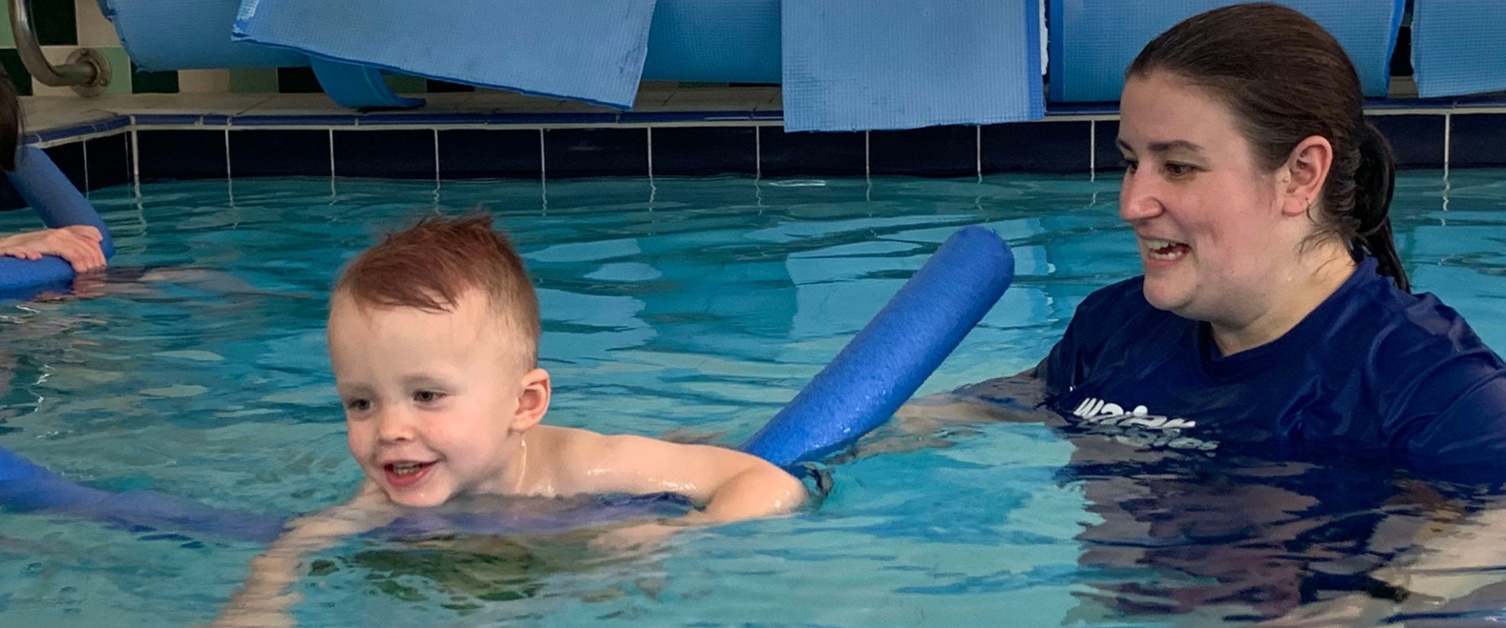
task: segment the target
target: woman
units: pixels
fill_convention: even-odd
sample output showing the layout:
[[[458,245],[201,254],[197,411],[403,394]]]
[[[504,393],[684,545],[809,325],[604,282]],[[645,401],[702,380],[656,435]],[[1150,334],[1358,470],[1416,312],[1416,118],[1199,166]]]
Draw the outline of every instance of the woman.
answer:
[[[1219,450],[1257,445],[1267,455],[1380,457],[1456,476],[1506,478],[1506,367],[1455,312],[1430,295],[1413,295],[1394,246],[1389,215],[1394,164],[1385,139],[1364,120],[1356,70],[1334,39],[1304,15],[1273,4],[1249,4],[1215,10],[1187,19],[1148,44],[1130,66],[1122,96],[1118,144],[1126,162],[1119,215],[1135,229],[1145,275],[1098,290],[1082,302],[1064,336],[1031,375],[1044,380],[1047,405],[1077,426],[1110,426],[1162,434],[1155,442]],[[997,381],[962,388],[958,396],[989,396]]]
[[[1231,608],[1253,608],[1254,615],[1221,615],[1218,619],[1274,617],[1308,603],[1357,591],[1336,614],[1408,596],[1375,567],[1408,550],[1423,523],[1451,510],[1439,485],[1394,477],[1399,466],[1492,483],[1506,478],[1506,367],[1457,314],[1430,295],[1413,295],[1392,239],[1389,211],[1394,163],[1385,139],[1364,120],[1358,75],[1339,44],[1315,22],[1290,9],[1266,3],[1222,7],[1187,19],[1150,42],[1127,69],[1118,142],[1126,163],[1119,210],[1138,240],[1144,275],[1103,288],[1083,300],[1063,337],[1033,371],[960,388],[946,397],[965,406],[940,407],[923,399],[903,410],[908,423],[982,409],[999,419],[1060,421],[1076,447],[1063,480],[1078,485],[1098,523],[1084,527],[1079,565],[1090,592],[1072,618],[1081,621],[1120,620],[1127,614],[1219,613]],[[1325,622],[1336,609],[1320,606],[1311,612]]]

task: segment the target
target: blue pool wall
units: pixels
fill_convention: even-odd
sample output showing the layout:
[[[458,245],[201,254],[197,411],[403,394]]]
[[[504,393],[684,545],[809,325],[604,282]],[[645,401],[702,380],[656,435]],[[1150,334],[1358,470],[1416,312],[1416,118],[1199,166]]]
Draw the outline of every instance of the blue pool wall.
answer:
[[[737,175],[772,177],[809,176],[887,176],[974,177],[998,172],[1083,173],[1117,170],[1122,164],[1114,143],[1119,122],[1112,107],[1052,111],[1044,121],[974,126],[945,126],[911,130],[831,133],[785,133],[776,112],[529,114],[457,114],[383,113],[297,116],[151,115],[120,116],[84,125],[29,134],[25,141],[41,145],[71,180],[83,190],[161,179],[222,179],[265,176],[363,177],[414,179],[622,177]],[[1446,102],[1383,103],[1370,110],[1370,118],[1393,143],[1400,166],[1407,168],[1506,167],[1506,98]],[[21,207],[13,191],[0,186],[0,207]]]

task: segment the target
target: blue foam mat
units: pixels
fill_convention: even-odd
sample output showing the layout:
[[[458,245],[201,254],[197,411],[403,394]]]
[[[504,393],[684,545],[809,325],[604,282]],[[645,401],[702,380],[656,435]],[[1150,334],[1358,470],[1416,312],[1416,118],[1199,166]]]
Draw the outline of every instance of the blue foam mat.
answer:
[[[642,80],[767,83],[779,83],[781,79],[780,52],[780,0],[658,0],[652,20]]]
[[[1049,23],[1050,93],[1051,102],[1118,102],[1123,84],[1124,71],[1147,42],[1187,17],[1219,7],[1239,4],[1241,0],[1077,0],[1051,2]],[[1357,69],[1365,96],[1384,97],[1389,91],[1389,66],[1406,0],[1286,0],[1279,3],[1303,12],[1330,32],[1350,56]]]
[[[983,124],[1041,119],[1044,115],[1039,35],[1040,0],[995,0],[991,2],[916,2],[912,0],[827,0],[819,2],[785,2],[782,6],[782,57],[785,128],[789,131],[840,131],[913,128],[952,124]]]
[[[344,0],[244,0],[233,30],[236,39],[291,49],[332,60],[467,84],[586,101],[621,108],[632,106],[644,63],[655,0],[623,0],[606,4],[589,0],[458,0],[436,3],[401,0],[371,0],[356,5]]]
[[[1415,0],[1411,30],[1412,60],[1418,95],[1424,98],[1467,95],[1506,90],[1506,3],[1474,0]]]
[[[231,40],[230,30],[239,9],[240,0],[100,0],[101,9],[114,24],[123,46],[138,67],[148,70],[172,70],[202,68],[271,67],[301,67],[310,64],[307,56],[293,51]],[[128,67],[115,72],[129,72]]]

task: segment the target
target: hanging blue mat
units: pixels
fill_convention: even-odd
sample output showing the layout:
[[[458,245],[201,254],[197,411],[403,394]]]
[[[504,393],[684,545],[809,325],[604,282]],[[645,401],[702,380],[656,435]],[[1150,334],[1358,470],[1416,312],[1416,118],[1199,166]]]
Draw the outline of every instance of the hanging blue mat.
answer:
[[[591,0],[459,0],[437,3],[402,0],[376,0],[354,3],[343,0],[244,0],[233,30],[235,39],[286,48],[328,59],[460,83],[591,102],[625,109],[632,106],[643,67],[655,0],[622,0],[604,3]]]
[[[1506,3],[1474,0],[1415,0],[1411,29],[1412,59],[1418,95],[1425,98],[1475,94],[1506,90]]]
[[[1115,0],[1077,0],[1050,3],[1049,35],[1050,101],[1055,102],[1118,102],[1122,88],[1125,69],[1144,46],[1156,36],[1188,17],[1219,7],[1239,4],[1241,0],[1160,0],[1156,2]],[[1336,38],[1357,68],[1366,97],[1385,97],[1389,88],[1389,65],[1406,0],[1286,0],[1279,2],[1309,16]]]
[[[913,128],[953,124],[983,124],[1041,119],[1044,115],[1040,45],[1040,0],[996,0],[989,2],[935,2],[924,0],[811,0],[782,3],[783,105],[786,131],[840,131]]]
[[[239,0],[100,0],[101,11],[114,24],[121,42],[134,65],[145,70],[174,70],[204,68],[279,67],[300,67],[309,65],[308,57],[297,52],[232,41],[229,31],[239,8]]]

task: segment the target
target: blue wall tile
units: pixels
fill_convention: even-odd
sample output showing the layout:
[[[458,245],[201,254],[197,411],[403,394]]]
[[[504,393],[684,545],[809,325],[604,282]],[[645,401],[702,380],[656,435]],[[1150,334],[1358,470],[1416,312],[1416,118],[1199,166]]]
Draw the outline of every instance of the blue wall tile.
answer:
[[[227,178],[225,130],[141,130],[136,133],[138,144],[137,150],[139,175],[144,179],[165,178],[193,179],[198,178]]]
[[[331,176],[330,131],[311,129],[307,130],[275,130],[231,131],[229,137],[232,177],[280,176]]]
[[[1451,119],[1451,136],[1450,165],[1456,167],[1481,166],[1506,166],[1506,114],[1468,114],[1466,115],[1453,115]]]
[[[871,174],[931,176],[957,176],[976,175],[978,171],[978,126],[943,126],[899,131],[872,131],[869,136],[869,170]]]
[[[1090,169],[1090,121],[1043,121],[1039,122],[988,125],[982,128],[980,148],[983,173],[1021,171],[1051,173],[1084,172]]]
[[[7,177],[0,177],[0,211],[14,210],[27,207],[27,203],[16,190]]]
[[[416,179],[434,179],[436,175],[435,148],[435,132],[430,130],[396,130],[362,131],[334,130],[335,175],[345,177],[374,177]]]
[[[1117,145],[1117,137],[1120,123],[1116,120],[1101,120],[1096,123],[1094,152],[1096,162],[1095,167],[1096,171],[1115,170],[1123,170],[1123,156]]]
[[[439,131],[439,166],[442,178],[478,178],[495,177],[518,178],[537,178],[541,176],[541,163],[540,131],[535,129],[457,129]]]
[[[782,127],[764,126],[759,128],[761,151],[761,171],[763,176],[830,175],[862,175],[866,173],[866,155],[865,136],[863,132],[797,133],[785,133]]]
[[[1368,119],[1389,141],[1398,165],[1404,167],[1436,167],[1444,161],[1444,116],[1433,114],[1421,114],[1419,115],[1395,115],[1373,116]]]
[[[645,176],[649,175],[648,162],[647,130],[643,128],[564,128],[544,130],[544,166],[545,178],[592,176]]]
[[[130,160],[130,136],[126,132],[115,135],[90,139],[85,142],[88,164],[89,184],[92,190],[127,183],[132,179]]]
[[[689,175],[700,176],[724,174],[753,174],[758,171],[757,156],[757,127],[664,127],[652,129],[653,171],[655,175]]]

